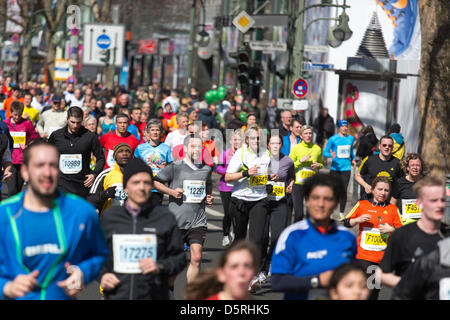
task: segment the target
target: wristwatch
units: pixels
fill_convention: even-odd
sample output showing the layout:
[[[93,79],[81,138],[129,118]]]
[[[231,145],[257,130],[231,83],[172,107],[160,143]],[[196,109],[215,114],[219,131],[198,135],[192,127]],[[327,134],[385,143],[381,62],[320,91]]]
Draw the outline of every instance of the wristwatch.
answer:
[[[314,288],[314,289],[319,287],[320,283],[319,278],[317,276],[313,276],[310,281],[311,287]]]

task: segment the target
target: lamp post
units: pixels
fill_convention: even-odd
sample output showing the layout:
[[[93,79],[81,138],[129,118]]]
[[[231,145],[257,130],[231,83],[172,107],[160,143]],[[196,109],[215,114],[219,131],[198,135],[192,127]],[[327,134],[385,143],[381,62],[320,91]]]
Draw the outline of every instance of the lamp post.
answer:
[[[294,19],[296,23],[292,23],[291,26],[295,26],[295,37],[293,51],[289,50],[289,55],[286,70],[286,78],[284,89],[284,97],[288,98],[290,93],[291,85],[294,79],[303,77],[304,43],[305,34],[310,25],[315,22],[322,20],[332,20],[339,21],[339,23],[331,32],[331,36],[329,35],[328,43],[333,47],[339,46],[343,41],[347,40],[351,37],[352,33],[348,26],[349,19],[344,10],[350,7],[346,5],[346,1],[341,5],[332,3],[332,1],[327,0],[323,0],[321,4],[316,4],[306,7],[305,6],[305,0],[300,0],[297,13]],[[344,12],[337,18],[319,18],[312,20],[304,29],[304,15],[306,11],[312,8],[316,8],[317,7],[330,7],[343,8]],[[293,69],[293,73],[289,71]]]

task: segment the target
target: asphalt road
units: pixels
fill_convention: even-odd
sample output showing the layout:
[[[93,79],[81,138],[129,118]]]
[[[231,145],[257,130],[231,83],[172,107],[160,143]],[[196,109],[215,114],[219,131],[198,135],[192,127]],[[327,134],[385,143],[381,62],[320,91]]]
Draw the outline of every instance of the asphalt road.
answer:
[[[213,186],[214,205],[207,207],[207,213],[208,229],[204,248],[201,269],[214,267],[217,260],[224,248],[222,246],[222,229],[223,207],[218,189],[218,184],[219,176],[213,173]],[[260,290],[253,294],[254,299],[259,300],[278,300],[282,299],[282,293],[272,291],[269,282],[263,284]],[[88,285],[79,300],[99,300],[101,297],[98,290],[99,286],[98,282],[94,281]],[[183,300],[183,292],[186,282],[186,268],[176,278],[174,295],[176,300]],[[351,182],[348,188],[348,198],[345,212],[349,212],[353,206],[352,199],[352,195],[353,187]],[[379,295],[379,300],[385,300],[390,298],[391,293],[391,289],[387,288],[382,288]],[[339,213],[336,209],[332,216],[334,219],[339,220]],[[352,231],[357,237],[358,232],[358,228],[353,228]],[[186,256],[189,264],[189,252],[186,252]],[[163,204],[168,202],[166,197]],[[325,169],[323,172],[329,171]]]

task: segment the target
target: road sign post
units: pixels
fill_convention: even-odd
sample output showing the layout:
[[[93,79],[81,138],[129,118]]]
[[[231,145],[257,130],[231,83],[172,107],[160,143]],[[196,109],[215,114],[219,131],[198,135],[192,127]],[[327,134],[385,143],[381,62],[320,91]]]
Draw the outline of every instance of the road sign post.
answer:
[[[292,92],[296,97],[300,99],[304,97],[308,92],[308,85],[305,79],[300,78],[295,81],[294,82],[292,88]]]
[[[84,24],[83,53],[83,65],[104,66],[105,62],[101,60],[104,56],[103,52],[108,49],[116,53],[114,58],[114,54],[111,54],[109,64],[119,68],[123,63],[125,39],[125,30],[123,25],[101,24]]]

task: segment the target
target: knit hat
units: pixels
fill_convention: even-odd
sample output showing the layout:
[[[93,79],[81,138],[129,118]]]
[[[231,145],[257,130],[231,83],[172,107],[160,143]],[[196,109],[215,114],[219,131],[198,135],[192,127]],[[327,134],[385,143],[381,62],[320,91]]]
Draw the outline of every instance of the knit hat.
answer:
[[[116,159],[116,155],[118,154],[119,150],[124,148],[129,150],[132,155],[132,152],[133,154],[132,149],[128,144],[122,142],[122,143],[117,144],[114,148],[113,151],[113,158]]]
[[[149,174],[152,178],[153,176],[152,170],[142,159],[138,158],[133,158],[125,167],[123,171],[123,186],[125,189],[128,180],[134,175],[141,172],[145,172]]]

